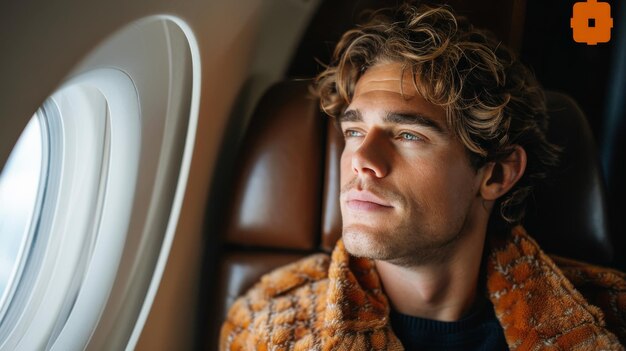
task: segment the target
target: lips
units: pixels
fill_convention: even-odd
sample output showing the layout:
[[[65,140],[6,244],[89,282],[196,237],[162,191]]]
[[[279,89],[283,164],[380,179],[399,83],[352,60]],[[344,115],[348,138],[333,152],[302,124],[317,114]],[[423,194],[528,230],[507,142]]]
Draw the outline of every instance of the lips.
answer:
[[[351,190],[346,193],[345,200],[347,207],[352,210],[361,211],[375,211],[386,210],[394,207],[387,201],[371,193],[366,191],[361,191]]]

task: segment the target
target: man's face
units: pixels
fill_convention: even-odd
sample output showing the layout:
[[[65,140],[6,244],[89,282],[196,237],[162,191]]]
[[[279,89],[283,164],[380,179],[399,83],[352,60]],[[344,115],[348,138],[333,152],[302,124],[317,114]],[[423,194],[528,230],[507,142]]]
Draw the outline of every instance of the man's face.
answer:
[[[444,260],[458,238],[475,225],[471,210],[480,203],[478,191],[482,172],[477,172],[471,167],[464,147],[446,126],[444,109],[439,106],[429,103],[416,92],[408,69],[401,84],[401,64],[385,63],[369,68],[357,83],[352,101],[340,119],[341,127],[346,141],[341,160],[341,208],[343,220],[343,240],[348,251],[354,255],[403,264],[422,264]]]

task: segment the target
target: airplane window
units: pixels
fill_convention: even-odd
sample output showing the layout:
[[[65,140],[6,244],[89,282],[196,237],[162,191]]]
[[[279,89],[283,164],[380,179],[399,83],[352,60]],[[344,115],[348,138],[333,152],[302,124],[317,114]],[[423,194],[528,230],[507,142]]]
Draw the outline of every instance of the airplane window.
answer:
[[[0,234],[0,287],[0,321],[11,297],[15,281],[19,279],[21,268],[28,253],[34,229],[37,223],[38,195],[41,191],[41,185],[46,175],[42,173],[44,160],[43,155],[44,150],[42,136],[43,127],[37,113],[27,125],[14,148],[0,176]]]
[[[176,229],[192,156],[199,103],[200,70],[197,45],[192,32],[183,20],[169,16],[151,16],[136,21],[114,33],[74,68],[45,102],[19,142],[0,180],[0,294],[10,297],[0,311],[0,350],[25,350],[132,349],[140,334],[152,304]],[[21,217],[14,213],[23,207]],[[39,179],[42,172],[46,174],[45,180]]]

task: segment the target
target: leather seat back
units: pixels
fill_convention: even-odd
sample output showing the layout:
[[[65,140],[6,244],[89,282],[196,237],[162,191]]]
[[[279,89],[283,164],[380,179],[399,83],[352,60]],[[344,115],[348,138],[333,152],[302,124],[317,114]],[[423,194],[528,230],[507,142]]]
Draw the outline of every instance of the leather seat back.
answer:
[[[563,148],[560,166],[553,173],[548,181],[537,186],[529,202],[526,219],[524,224],[529,233],[534,237],[546,252],[598,264],[611,264],[614,256],[611,237],[609,231],[607,198],[599,161],[597,147],[585,115],[576,102],[565,94],[554,92],[546,92],[546,100],[550,121],[547,139]]]

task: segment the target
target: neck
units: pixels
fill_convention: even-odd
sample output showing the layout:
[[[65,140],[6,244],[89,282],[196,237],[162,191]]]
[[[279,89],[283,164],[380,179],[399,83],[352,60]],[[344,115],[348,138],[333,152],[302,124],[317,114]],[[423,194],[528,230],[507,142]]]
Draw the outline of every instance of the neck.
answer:
[[[395,310],[403,314],[441,321],[456,321],[469,311],[475,301],[486,232],[486,224],[474,230],[462,233],[459,238],[450,249],[450,254],[445,262],[439,262],[414,266],[403,266],[384,261],[375,261],[386,294]]]

